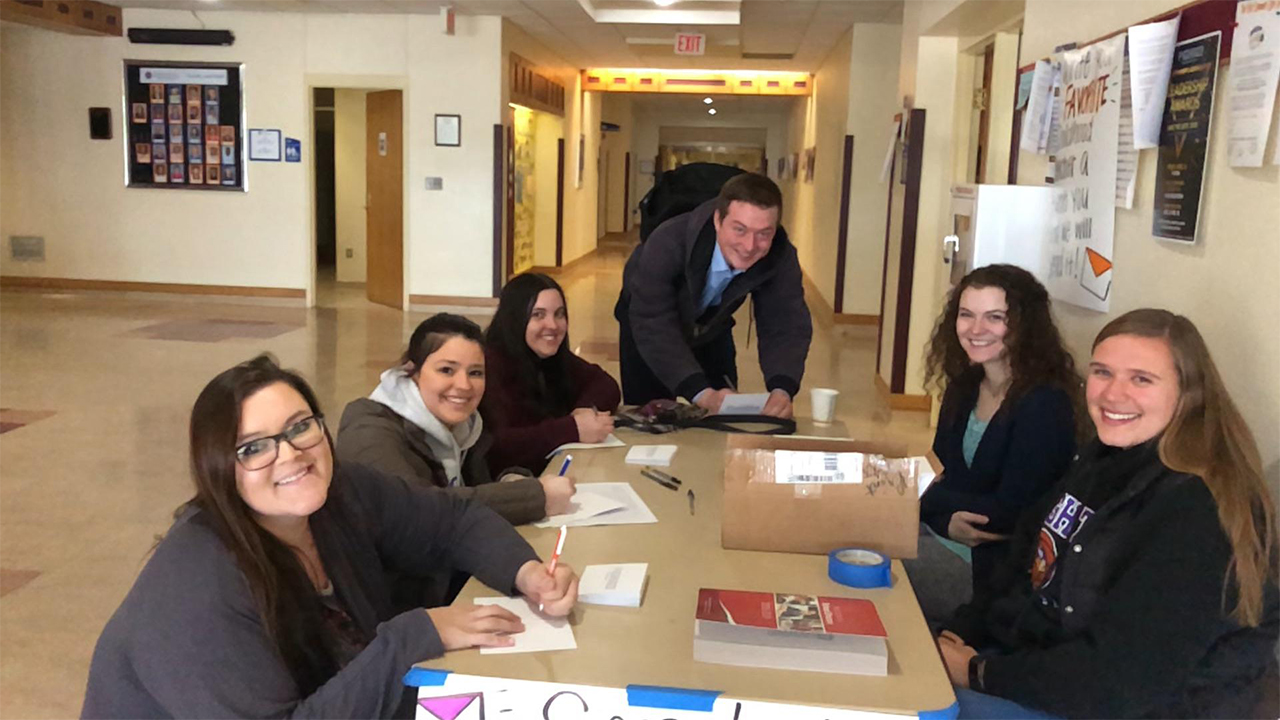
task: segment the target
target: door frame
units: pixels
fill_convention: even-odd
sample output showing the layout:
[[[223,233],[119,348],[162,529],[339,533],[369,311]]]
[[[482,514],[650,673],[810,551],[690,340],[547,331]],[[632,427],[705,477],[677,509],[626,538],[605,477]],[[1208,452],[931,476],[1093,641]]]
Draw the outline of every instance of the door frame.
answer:
[[[408,78],[403,76],[376,76],[329,74],[308,74],[303,77],[308,101],[308,117],[305,137],[301,139],[304,149],[303,163],[307,176],[307,212],[306,255],[309,270],[305,285],[306,292],[305,307],[316,306],[316,280],[318,269],[315,216],[315,192],[316,186],[315,165],[314,88],[355,89],[370,91],[399,90],[402,94],[402,136],[408,138],[410,97]],[[410,218],[409,171],[408,155],[402,146],[402,308],[402,312],[409,309],[409,272],[411,253],[409,239]],[[407,146],[407,140],[402,145]]]

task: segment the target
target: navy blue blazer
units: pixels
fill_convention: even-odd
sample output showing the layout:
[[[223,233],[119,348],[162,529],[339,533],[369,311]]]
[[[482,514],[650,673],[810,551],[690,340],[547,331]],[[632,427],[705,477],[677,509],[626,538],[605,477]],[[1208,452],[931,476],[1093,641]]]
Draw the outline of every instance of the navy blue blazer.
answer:
[[[1006,534],[1013,530],[1021,513],[1039,499],[1064,475],[1075,453],[1075,423],[1071,399],[1065,391],[1051,386],[1033,386],[1012,404],[1005,401],[992,417],[976,450],[971,468],[964,463],[962,442],[967,421],[978,399],[978,382],[953,382],[945,394],[932,448],[945,470],[921,498],[921,519],[942,537],[948,537],[947,527],[953,512],[966,511],[988,516],[990,522],[980,529]],[[1007,541],[980,544],[972,550],[974,585],[985,585],[992,571],[1008,551]]]

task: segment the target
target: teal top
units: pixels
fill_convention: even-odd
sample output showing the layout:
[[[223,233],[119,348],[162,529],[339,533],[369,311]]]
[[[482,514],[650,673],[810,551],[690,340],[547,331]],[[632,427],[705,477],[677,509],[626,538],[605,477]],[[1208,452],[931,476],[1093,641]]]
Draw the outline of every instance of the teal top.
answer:
[[[972,467],[974,456],[990,421],[981,420],[976,416],[976,409],[970,412],[962,440],[962,451],[966,466]]]

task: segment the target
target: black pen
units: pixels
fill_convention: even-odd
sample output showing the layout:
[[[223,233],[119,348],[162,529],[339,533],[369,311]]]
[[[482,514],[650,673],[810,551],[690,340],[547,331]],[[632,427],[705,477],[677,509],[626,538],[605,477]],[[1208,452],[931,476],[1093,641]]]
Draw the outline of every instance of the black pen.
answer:
[[[663,471],[653,468],[647,467],[644,469],[656,476],[660,479],[678,486],[683,484],[681,480]]]
[[[689,503],[689,508],[691,516],[695,514],[695,497],[693,489],[687,490],[687,495]]]
[[[667,488],[673,490],[678,490],[677,486],[669,483],[656,475],[651,473],[648,469],[641,469],[641,475]]]

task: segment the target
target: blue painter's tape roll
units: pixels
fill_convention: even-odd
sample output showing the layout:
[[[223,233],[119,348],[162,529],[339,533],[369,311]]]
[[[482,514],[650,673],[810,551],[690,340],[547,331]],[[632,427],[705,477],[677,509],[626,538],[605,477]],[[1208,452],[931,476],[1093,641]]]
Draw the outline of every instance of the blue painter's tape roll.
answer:
[[[720,695],[720,691],[713,691],[631,684],[625,687],[629,706],[708,712],[712,710],[716,699]]]
[[[878,588],[891,587],[890,559],[880,553],[871,550],[856,548],[842,548],[829,552],[828,571],[829,577],[837,583],[856,588]]]

